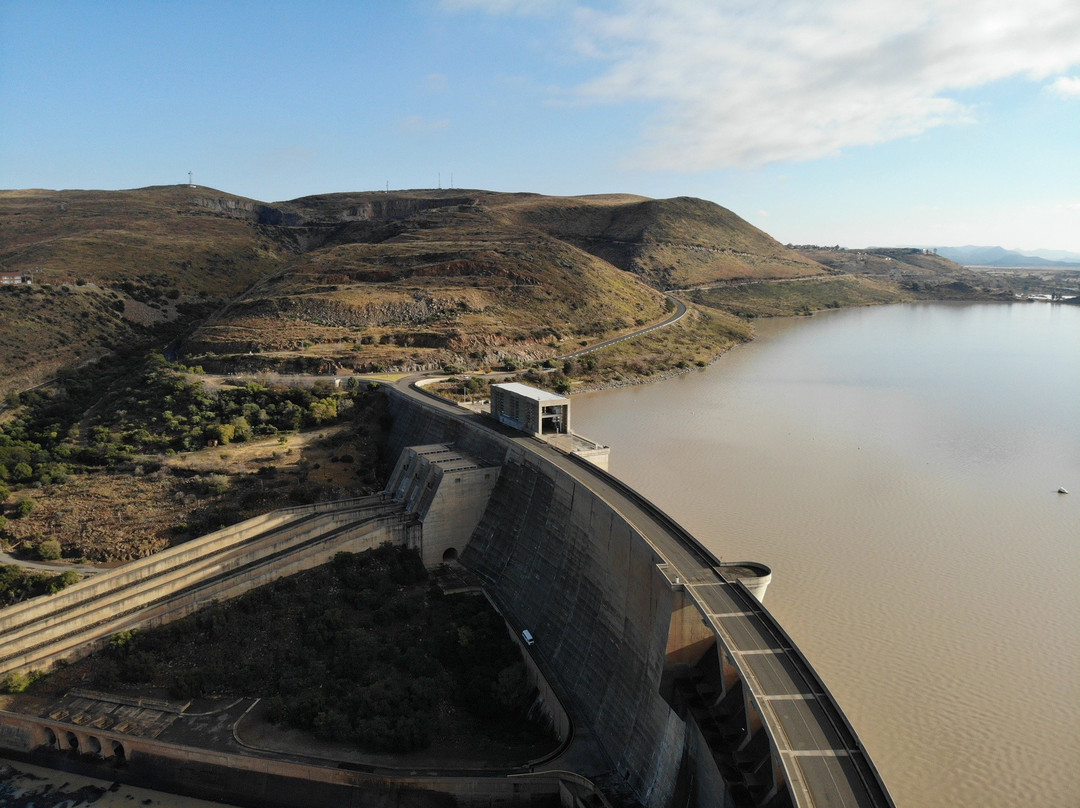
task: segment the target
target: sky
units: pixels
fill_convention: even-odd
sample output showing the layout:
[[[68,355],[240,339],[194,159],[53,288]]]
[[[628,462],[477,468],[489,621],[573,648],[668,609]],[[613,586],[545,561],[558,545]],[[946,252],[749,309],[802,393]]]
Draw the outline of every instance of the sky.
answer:
[[[619,192],[654,197],[697,196],[725,206],[782,242],[853,247],[994,245],[1080,251],[1080,3],[1075,0],[458,0],[366,0],[309,2],[0,0],[0,188],[117,189],[188,182],[270,202],[330,192],[447,187],[569,195]]]

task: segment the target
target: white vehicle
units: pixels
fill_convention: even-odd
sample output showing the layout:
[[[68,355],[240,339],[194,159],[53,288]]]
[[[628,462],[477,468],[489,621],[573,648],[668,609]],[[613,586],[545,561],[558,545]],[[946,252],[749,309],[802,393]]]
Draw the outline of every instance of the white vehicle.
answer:
[[[530,646],[534,645],[535,641],[534,637],[528,629],[524,629],[521,633],[522,638],[526,644],[526,645]]]

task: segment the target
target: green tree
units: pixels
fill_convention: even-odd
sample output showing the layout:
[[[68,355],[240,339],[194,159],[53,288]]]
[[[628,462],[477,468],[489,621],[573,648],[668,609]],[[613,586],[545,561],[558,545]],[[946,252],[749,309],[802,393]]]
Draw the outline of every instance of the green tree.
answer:
[[[335,419],[338,413],[337,399],[328,396],[328,398],[317,400],[312,403],[310,409],[310,417],[315,424],[318,424]]]
[[[208,441],[216,441],[223,445],[227,444],[234,439],[236,431],[235,427],[231,424],[214,424],[206,428],[204,435]]]
[[[253,432],[249,422],[244,416],[239,416],[232,419],[230,425],[233,429],[233,434],[232,438],[234,441],[241,442],[249,440],[252,436]]]
[[[49,539],[39,543],[36,548],[36,552],[40,560],[47,561],[57,560],[62,557],[62,549],[60,543],[54,539]]]
[[[20,518],[27,516],[36,508],[36,503],[34,499],[28,497],[19,500],[16,504],[15,509],[15,515]]]
[[[17,482],[25,482],[31,480],[33,476],[33,469],[28,463],[20,462],[12,469],[12,478]]]

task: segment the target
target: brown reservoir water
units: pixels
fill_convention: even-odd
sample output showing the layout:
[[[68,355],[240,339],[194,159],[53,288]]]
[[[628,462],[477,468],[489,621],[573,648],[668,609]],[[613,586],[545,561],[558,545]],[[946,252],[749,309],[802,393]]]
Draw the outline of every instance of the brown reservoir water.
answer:
[[[573,397],[574,430],[611,446],[611,470],[665,510],[726,561],[757,560],[775,570],[766,603],[807,655],[844,708],[901,808],[1080,806],[1080,307],[1047,304],[975,305],[915,304],[843,311],[807,318],[758,321],[756,341],[731,352],[708,369],[654,384]]]

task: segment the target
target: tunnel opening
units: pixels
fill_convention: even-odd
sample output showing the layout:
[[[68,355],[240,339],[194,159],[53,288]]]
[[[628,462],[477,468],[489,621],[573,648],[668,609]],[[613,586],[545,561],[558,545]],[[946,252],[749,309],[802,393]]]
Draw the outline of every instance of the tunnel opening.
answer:
[[[66,733],[66,738],[67,744],[69,749],[76,751],[78,751],[79,747],[79,739],[74,733],[70,731]]]
[[[448,547],[444,552],[442,556],[442,560],[444,563],[458,559],[458,551],[453,547]]]

